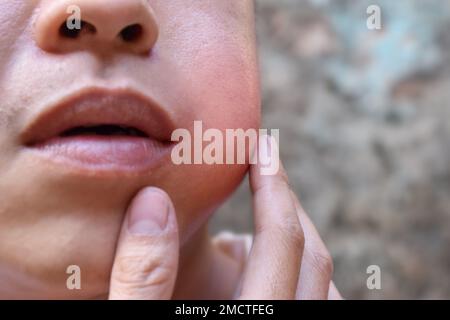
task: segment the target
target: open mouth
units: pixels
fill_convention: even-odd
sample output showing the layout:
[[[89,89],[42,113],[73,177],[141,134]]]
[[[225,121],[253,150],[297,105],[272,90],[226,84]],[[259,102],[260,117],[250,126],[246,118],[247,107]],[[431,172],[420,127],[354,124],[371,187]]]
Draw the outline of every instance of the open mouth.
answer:
[[[51,160],[72,164],[95,170],[124,170],[147,169],[169,154],[173,143],[169,140],[174,127],[168,115],[163,108],[141,95],[134,92],[91,89],[69,98],[41,113],[25,129],[21,137],[23,145],[29,150],[49,156]]]
[[[149,136],[144,132],[137,128],[111,124],[102,124],[104,125],[86,126],[81,126],[72,128],[65,131],[60,134],[60,137],[89,136],[113,136],[130,137],[134,137],[149,138]]]

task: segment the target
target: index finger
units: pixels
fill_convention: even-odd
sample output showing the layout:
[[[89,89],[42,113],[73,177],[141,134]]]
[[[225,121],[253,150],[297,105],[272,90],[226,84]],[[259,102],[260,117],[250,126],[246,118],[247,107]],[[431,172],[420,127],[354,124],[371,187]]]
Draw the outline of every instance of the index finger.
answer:
[[[255,228],[254,241],[244,275],[241,295],[241,299],[294,299],[297,285],[304,241],[302,229],[296,212],[296,208],[290,194],[290,190],[284,169],[281,164],[277,174],[265,176],[261,174],[261,164],[252,165],[250,172],[250,181],[253,197]],[[273,138],[264,138],[260,143],[260,148],[278,148]]]

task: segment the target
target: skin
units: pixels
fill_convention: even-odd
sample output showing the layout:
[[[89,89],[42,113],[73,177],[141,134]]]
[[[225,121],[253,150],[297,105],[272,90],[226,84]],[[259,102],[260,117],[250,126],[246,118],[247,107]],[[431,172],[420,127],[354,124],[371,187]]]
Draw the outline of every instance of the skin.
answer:
[[[0,95],[0,223],[0,298],[142,298],[232,298],[241,275],[238,264],[218,251],[212,244],[207,233],[206,222],[213,212],[237,187],[248,170],[248,165],[209,166],[174,166],[169,156],[151,170],[144,172],[103,172],[62,165],[38,156],[23,145],[20,136],[32,120],[57,100],[81,89],[94,86],[142,91],[160,103],[178,128],[191,128],[194,120],[202,120],[205,129],[258,128],[260,123],[259,85],[254,27],[253,1],[141,0],[84,0],[62,1],[57,6],[53,0],[15,1],[0,2]],[[253,173],[252,184],[255,194],[255,216],[259,218],[256,230],[265,230],[275,219],[286,228],[257,232],[249,264],[273,266],[259,275],[273,291],[259,290],[255,273],[246,276],[241,297],[260,298],[261,292],[267,292],[267,297],[294,298],[297,290],[292,285],[299,277],[309,292],[299,294],[301,298],[327,298],[331,279],[329,255],[306,216],[286,190],[259,188],[258,184],[278,185],[276,176],[261,182]],[[61,12],[65,5],[77,4],[98,30],[96,36],[83,35],[70,43],[56,35],[65,17]],[[150,221],[158,216],[158,200],[169,207],[166,226],[158,231],[132,233],[128,231],[130,216],[139,211],[144,220]],[[134,21],[136,11],[142,13],[143,37],[138,41],[124,43],[117,40],[116,33]],[[75,264],[81,267],[84,289],[71,291],[66,289],[66,267]],[[280,283],[277,259],[294,262]],[[278,204],[268,205],[261,190],[270,190]],[[279,256],[265,255],[265,243],[290,250],[269,249],[271,253],[279,250]],[[293,213],[298,214],[306,235],[316,240],[304,243],[300,224]],[[309,260],[308,274],[302,274],[299,267]]]
[[[253,299],[269,300],[276,299],[342,299],[331,280],[333,265],[329,254],[312,223],[302,208],[297,198],[290,188],[286,172],[282,166],[276,175],[262,176],[260,164],[255,164],[250,167],[250,184],[253,195],[254,207],[255,231],[253,245],[242,278],[241,286],[235,291],[233,296],[225,296],[244,300]],[[179,289],[176,285],[176,270],[179,265],[178,249],[179,245],[175,211],[168,195],[158,188],[147,188],[137,195],[128,212],[120,237],[111,279],[109,299],[169,299],[177,295]],[[196,292],[207,297],[212,295],[201,280],[197,285]],[[232,279],[230,269],[223,273],[213,273],[212,283],[221,278]],[[273,139],[261,142],[277,147]],[[203,268],[207,278],[210,273]],[[152,207],[150,203],[159,203]]]

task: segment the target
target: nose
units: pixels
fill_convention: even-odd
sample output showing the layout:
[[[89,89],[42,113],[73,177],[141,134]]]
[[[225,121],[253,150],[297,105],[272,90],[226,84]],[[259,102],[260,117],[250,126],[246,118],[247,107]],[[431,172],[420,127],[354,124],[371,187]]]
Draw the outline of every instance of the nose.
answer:
[[[103,53],[126,52],[136,54],[144,54],[149,52],[156,43],[159,31],[153,10],[146,0],[44,0],[38,17],[34,26],[35,39],[38,46],[45,51],[58,53],[82,50],[91,50]]]

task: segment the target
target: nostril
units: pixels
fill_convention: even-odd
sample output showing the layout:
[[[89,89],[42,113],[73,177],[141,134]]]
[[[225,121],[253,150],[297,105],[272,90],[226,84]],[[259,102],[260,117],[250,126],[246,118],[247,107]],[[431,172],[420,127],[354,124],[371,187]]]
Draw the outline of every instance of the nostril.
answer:
[[[126,27],[120,32],[120,36],[123,41],[128,42],[134,42],[138,41],[141,37],[143,33],[143,27],[139,24],[133,24]]]
[[[65,21],[60,27],[59,32],[60,36],[66,38],[75,39],[79,37],[82,33],[95,34],[97,31],[94,25],[91,24],[85,21],[81,21],[79,28],[75,27],[73,28],[69,28],[67,22]]]

